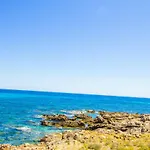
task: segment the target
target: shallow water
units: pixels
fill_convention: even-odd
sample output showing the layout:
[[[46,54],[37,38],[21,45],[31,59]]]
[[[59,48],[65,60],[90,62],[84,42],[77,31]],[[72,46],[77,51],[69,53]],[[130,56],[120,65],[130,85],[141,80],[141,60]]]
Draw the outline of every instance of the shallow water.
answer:
[[[19,91],[9,90],[0,90],[0,143],[8,143],[16,145],[21,144],[27,142],[35,142],[39,140],[43,136],[48,133],[57,132],[61,132],[62,130],[61,128],[49,127],[44,127],[40,125],[40,121],[42,120],[41,115],[44,114],[53,114],[62,113],[70,116],[82,110],[82,111],[90,109],[98,110],[117,111],[135,113],[150,113],[150,99],[142,98],[117,97],[108,96],[104,96],[80,94],[54,93],[42,92]]]

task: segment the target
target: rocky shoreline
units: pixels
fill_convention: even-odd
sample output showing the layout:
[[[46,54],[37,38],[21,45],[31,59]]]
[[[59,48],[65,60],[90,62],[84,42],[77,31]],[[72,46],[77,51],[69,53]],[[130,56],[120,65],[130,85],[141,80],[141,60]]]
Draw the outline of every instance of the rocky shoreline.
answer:
[[[150,114],[140,114],[136,113],[136,114],[116,112],[111,112],[99,111],[96,117],[92,117],[88,114],[93,114],[96,112],[93,110],[88,110],[87,113],[83,113],[77,114],[71,117],[67,117],[66,115],[60,114],[56,115],[52,115],[44,114],[41,123],[42,126],[52,126],[66,128],[70,128],[77,129],[74,131],[66,131],[62,133],[57,133],[45,136],[40,140],[38,144],[25,144],[18,146],[13,146],[6,144],[0,145],[0,150],[35,150],[33,149],[42,150],[86,150],[90,149],[97,150],[113,149],[116,150],[128,150],[126,149],[133,150],[150,150]]]

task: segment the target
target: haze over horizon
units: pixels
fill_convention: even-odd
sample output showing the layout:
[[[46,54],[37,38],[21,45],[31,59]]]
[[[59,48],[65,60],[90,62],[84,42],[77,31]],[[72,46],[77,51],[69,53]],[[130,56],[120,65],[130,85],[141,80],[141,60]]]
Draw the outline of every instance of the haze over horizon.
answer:
[[[82,93],[89,93],[107,95],[134,96],[139,97],[150,97],[150,72],[149,68],[150,64],[150,17],[149,0],[140,1],[138,0],[129,0],[123,1],[117,0],[113,1],[109,0],[76,0],[72,1],[68,0],[59,0],[55,1],[43,0],[25,0],[21,1],[17,0],[6,0],[0,2],[0,72],[0,89],[17,89],[51,91],[61,92]]]

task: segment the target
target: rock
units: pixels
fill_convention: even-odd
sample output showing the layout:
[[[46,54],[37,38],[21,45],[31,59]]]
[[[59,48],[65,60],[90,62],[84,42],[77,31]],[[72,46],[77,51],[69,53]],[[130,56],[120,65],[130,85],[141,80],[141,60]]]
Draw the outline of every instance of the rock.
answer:
[[[126,132],[128,129],[124,127],[123,127],[119,129],[123,132]]]
[[[46,120],[59,121],[64,121],[68,120],[68,117],[64,115],[60,114],[58,115],[43,115],[43,116]]]
[[[149,132],[150,134],[150,121],[146,121],[148,122],[144,122],[146,123],[142,126],[145,132]]]
[[[66,127],[76,127],[74,128],[81,127],[85,127],[85,126],[84,122],[76,120],[77,121],[71,121],[67,120],[69,121],[57,122],[54,124],[59,126]]]
[[[86,129],[89,130],[95,130],[99,128],[104,128],[108,126],[105,124],[95,124],[90,126]]]
[[[104,118],[100,116],[98,116],[94,119],[94,123],[103,123],[104,122]]]
[[[44,136],[41,140],[40,138],[40,142],[45,142],[43,143],[49,142],[53,142],[51,141],[57,140],[58,141],[62,139],[62,134],[60,133],[54,133],[56,134],[52,134]]]
[[[103,118],[107,120],[111,119],[112,117],[108,114],[104,114],[106,115],[102,115]]]
[[[126,128],[127,128],[140,127],[140,124],[136,124],[135,122],[131,121],[127,123]]]
[[[44,136],[41,140],[40,138],[40,142],[51,142],[53,138],[53,136],[51,135],[47,136]]]
[[[141,115],[140,118],[142,122],[149,121],[150,121],[150,115]]]
[[[139,114],[134,114],[115,112],[110,112],[100,111],[99,113],[100,115],[95,118],[95,119],[88,115],[83,113],[74,115],[74,117],[72,118],[68,118],[64,115],[44,115],[45,120],[41,122],[41,125],[47,126],[66,127],[79,128],[89,130],[95,130],[99,128],[113,130],[118,133],[119,132],[126,132],[130,134],[134,134],[132,133],[135,132],[138,134],[142,134],[146,132],[150,132],[150,115],[146,114],[141,115]],[[90,112],[93,110],[89,111]]]
[[[88,113],[95,113],[95,110],[87,110]]]
[[[42,122],[41,120],[41,125],[46,126],[50,126],[51,125],[50,122],[49,122],[45,120],[43,120]]]
[[[64,132],[62,135],[62,139],[68,139],[66,140],[71,139],[76,139],[77,138],[75,133],[73,132]]]
[[[89,120],[93,119],[92,118],[92,117],[85,114],[77,114],[73,117],[76,119]]]
[[[4,145],[0,145],[0,150],[10,150],[11,149],[11,145],[7,144],[2,144]]]
[[[62,127],[67,127],[80,128],[78,127],[83,128],[85,127],[85,123],[83,121],[77,120],[74,121],[70,120],[64,121],[54,122],[50,122],[43,120],[45,121],[41,121],[41,125],[45,126],[49,126]]]

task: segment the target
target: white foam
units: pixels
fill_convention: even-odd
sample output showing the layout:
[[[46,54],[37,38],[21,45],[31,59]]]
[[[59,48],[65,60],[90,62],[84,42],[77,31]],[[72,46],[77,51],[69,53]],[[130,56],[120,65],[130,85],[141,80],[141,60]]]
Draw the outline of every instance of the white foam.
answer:
[[[35,115],[34,118],[42,118],[42,115]]]
[[[77,114],[88,113],[84,110],[73,110],[69,111],[65,110],[61,110],[61,112],[73,114],[73,115]]]
[[[16,127],[16,129],[24,132],[31,132],[31,128],[27,127]]]
[[[70,118],[74,116],[73,114],[65,114],[66,116]]]

